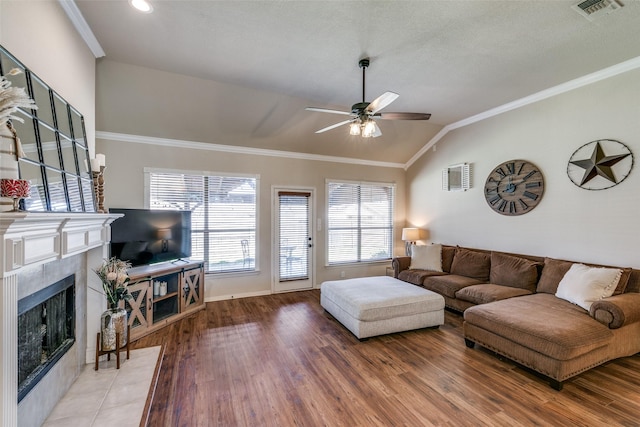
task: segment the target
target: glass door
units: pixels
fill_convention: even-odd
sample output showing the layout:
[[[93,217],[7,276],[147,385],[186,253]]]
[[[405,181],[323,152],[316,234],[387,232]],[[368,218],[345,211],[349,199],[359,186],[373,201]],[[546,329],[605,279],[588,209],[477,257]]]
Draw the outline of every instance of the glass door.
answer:
[[[312,271],[313,260],[312,211],[313,192],[280,188],[274,191],[275,201],[275,231],[274,235],[275,271],[274,292],[280,292],[308,289],[313,288]]]

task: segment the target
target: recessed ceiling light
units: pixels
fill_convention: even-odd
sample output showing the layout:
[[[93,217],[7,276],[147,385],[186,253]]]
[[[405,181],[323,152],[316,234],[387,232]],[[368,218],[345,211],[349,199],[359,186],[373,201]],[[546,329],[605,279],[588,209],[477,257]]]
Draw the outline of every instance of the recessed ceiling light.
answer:
[[[152,6],[148,1],[144,0],[129,0],[130,4],[137,10],[144,13],[150,13],[154,10]]]

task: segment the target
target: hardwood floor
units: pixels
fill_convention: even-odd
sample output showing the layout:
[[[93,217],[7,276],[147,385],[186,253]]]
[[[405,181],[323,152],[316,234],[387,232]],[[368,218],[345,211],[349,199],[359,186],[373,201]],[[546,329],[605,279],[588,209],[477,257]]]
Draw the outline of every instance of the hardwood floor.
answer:
[[[640,426],[640,355],[610,362],[567,381],[562,392],[552,390],[546,381],[509,361],[503,360],[480,348],[467,349],[461,334],[462,317],[456,313],[445,312],[445,324],[438,329],[426,329],[377,337],[360,342],[319,305],[319,290],[308,291],[208,303],[206,309],[134,343],[135,349],[165,343],[166,347],[157,390],[150,412],[150,426],[414,426],[436,425],[453,426],[581,425]]]

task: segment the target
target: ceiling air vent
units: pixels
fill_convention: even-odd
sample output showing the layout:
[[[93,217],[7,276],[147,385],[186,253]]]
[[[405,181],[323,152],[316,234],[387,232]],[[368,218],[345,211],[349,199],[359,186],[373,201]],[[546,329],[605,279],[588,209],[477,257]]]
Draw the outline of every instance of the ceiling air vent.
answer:
[[[573,9],[586,18],[591,21],[604,15],[612,12],[622,7],[622,3],[616,0],[584,0],[572,6]]]

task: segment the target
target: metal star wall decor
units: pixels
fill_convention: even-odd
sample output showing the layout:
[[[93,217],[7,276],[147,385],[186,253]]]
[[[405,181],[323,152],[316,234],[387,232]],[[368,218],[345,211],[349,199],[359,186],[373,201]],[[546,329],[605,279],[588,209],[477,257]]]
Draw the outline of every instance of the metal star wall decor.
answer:
[[[590,142],[582,146],[575,151],[568,162],[567,173],[571,181],[580,188],[591,190],[600,190],[612,187],[623,181],[629,174],[633,165],[633,154],[625,144],[615,140],[604,139]]]

